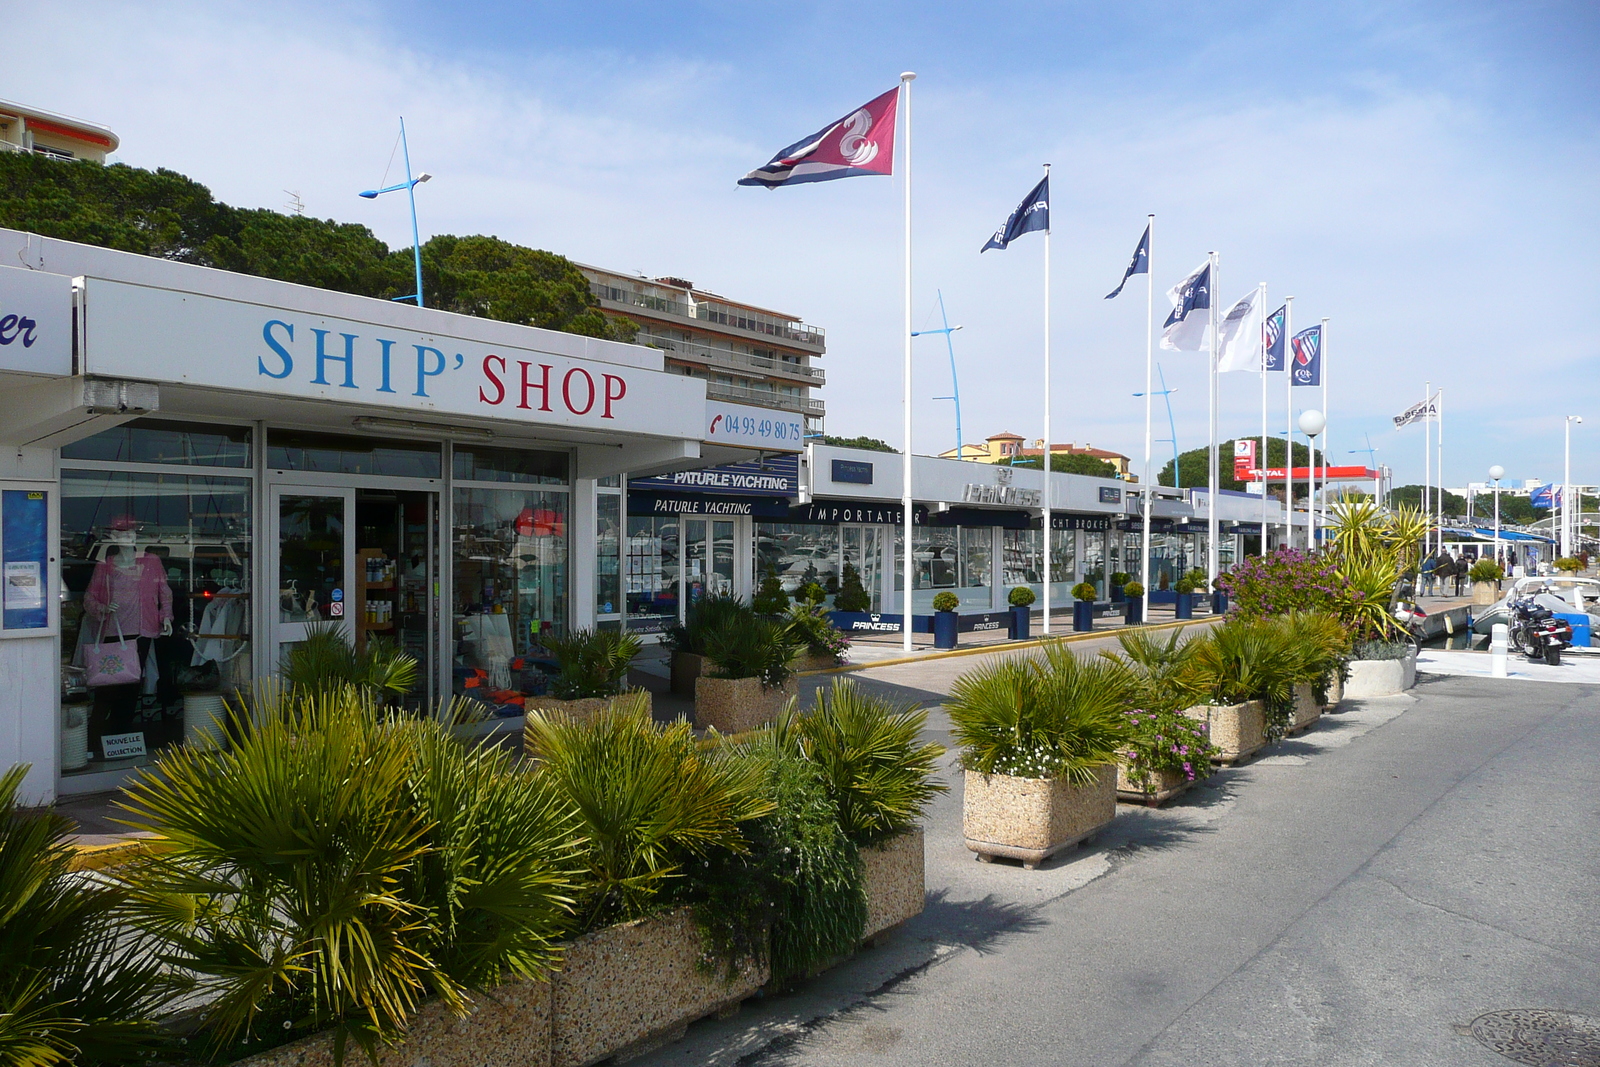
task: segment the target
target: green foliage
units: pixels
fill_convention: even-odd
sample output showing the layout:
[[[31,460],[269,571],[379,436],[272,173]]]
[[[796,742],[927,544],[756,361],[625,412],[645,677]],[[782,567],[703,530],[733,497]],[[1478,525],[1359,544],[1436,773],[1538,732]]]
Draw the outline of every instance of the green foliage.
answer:
[[[813,580],[805,582],[796,594],[796,600],[802,603],[813,606],[819,606],[824,603],[828,595],[827,590],[817,582]],[[814,573],[814,569],[808,569],[808,573]]]
[[[866,436],[842,437],[824,434],[821,441],[824,445],[880,452],[898,454],[898,450],[878,439]]]
[[[684,624],[669,627],[665,634],[665,643],[674,651],[705,656],[707,636],[710,632],[732,625],[741,625],[754,619],[752,608],[731,594],[710,594],[701,597],[689,606]]]
[[[1276,619],[1230,619],[1195,640],[1194,662],[1210,704],[1229,705],[1260,699],[1266,707],[1269,737],[1281,736],[1292,711],[1294,683],[1305,680],[1305,667],[1288,626]]]
[[[919,819],[932,797],[946,788],[931,777],[944,748],[936,743],[917,744],[927,716],[912,704],[896,704],[863,691],[852,681],[842,680],[818,694],[816,708],[792,721],[792,732],[803,754],[818,768],[836,809],[844,833],[858,846],[874,845],[908,830]]]
[[[777,574],[775,567],[770,566],[752,603],[752,608],[757,614],[773,617],[783,616],[788,610],[790,605],[790,597]]]
[[[575,819],[567,802],[496,752],[466,750],[435,720],[391,720],[370,696],[348,686],[332,692],[258,694],[255,723],[227,749],[172,747],[127,790],[132,826],[162,836],[171,846],[128,871],[139,925],[165,941],[164,960],[190,1000],[204,1004],[203,1037],[209,1055],[333,1027],[339,1056],[352,1038],[369,1053],[403,1035],[408,1017],[428,995],[464,1014],[466,990],[505,972],[535,975],[551,960],[573,891]]]
[[[801,645],[788,622],[780,623],[752,616],[742,621],[730,621],[706,634],[705,654],[711,665],[710,676],[729,679],[760,678],[764,688],[780,688],[793,674],[790,663],[799,652]]]
[[[464,314],[606,339],[633,341],[638,325],[626,319],[613,319],[602,313],[585,277],[571,261],[553,253],[515,245],[495,237],[438,235],[423,245],[424,279],[433,306]]]
[[[1203,447],[1180,453],[1179,460],[1180,485],[1187,487],[1205,487],[1208,483],[1208,449]],[[1230,440],[1219,444],[1219,489],[1242,491],[1246,484],[1234,478],[1232,459],[1234,452],[1234,441]],[[1284,438],[1268,437],[1267,467],[1280,468],[1284,466],[1286,451]],[[1293,446],[1293,464],[1298,467],[1306,467],[1312,455],[1304,442],[1295,442]],[[1158,484],[1173,487],[1173,462],[1167,461],[1158,477]],[[1304,499],[1309,489],[1301,478],[1295,486],[1296,500]],[[1272,483],[1272,490],[1282,496],[1282,480]],[[1321,465],[1325,457],[1319,449],[1316,453],[1316,465]],[[1260,438],[1256,437],[1258,452]]]
[[[1252,557],[1241,560],[1227,574],[1220,576],[1219,585],[1231,598],[1232,614],[1242,618],[1277,616],[1292,611],[1339,611],[1344,583],[1330,560],[1326,556],[1308,554],[1296,548],[1282,547],[1263,557]]]
[[[1081,582],[1074,586],[1070,592],[1076,601],[1093,602],[1098,596],[1096,586],[1088,582]]]
[[[787,615],[789,633],[795,643],[811,656],[831,657],[837,664],[850,646],[849,638],[831,623],[827,611],[819,603],[806,602],[793,605]]]
[[[1051,458],[1051,470],[1055,473],[1065,473],[1107,478],[1116,478],[1119,474],[1117,468],[1111,461],[1085,454],[1053,452]],[[1006,465],[1022,469],[1040,469],[1041,461],[1039,456],[1013,457]]]
[[[1388,495],[1391,506],[1399,507],[1403,506],[1421,509],[1423,488],[1420,484],[1393,487]],[[1467,516],[1467,500],[1463,497],[1445,490],[1443,500],[1443,510],[1445,514],[1455,516]],[[1436,513],[1439,509],[1439,487],[1432,486],[1428,489],[1430,508]],[[1502,491],[1502,515],[1504,519],[1506,505],[1513,500],[1519,500],[1526,505],[1526,497],[1517,497]],[[1478,499],[1480,507],[1486,499],[1492,516],[1493,496],[1491,492],[1487,497],[1480,495]]]
[[[622,692],[633,659],[643,647],[642,638],[636,634],[612,630],[595,630],[581,629],[562,636],[546,636],[543,641],[558,663],[560,671],[552,683],[552,694],[561,699],[598,698],[612,697]]]
[[[1573,557],[1561,557],[1554,560],[1553,565],[1556,570],[1566,573],[1577,573],[1583,569],[1583,565],[1581,561]]]
[[[1137,581],[1130,581],[1124,585],[1124,596],[1129,599],[1138,599],[1143,597],[1145,591],[1143,585]]]
[[[1112,585],[1121,586],[1126,586],[1129,582],[1133,580],[1133,576],[1125,572],[1114,572],[1109,576],[1109,580]]]
[[[1179,594],[1191,594],[1201,588],[1201,584],[1196,582],[1190,575],[1186,574],[1179,577],[1174,584],[1174,591]]]
[[[51,1067],[79,1062],[112,1063],[142,1061],[163,1045],[153,1020],[167,1004],[169,989],[147,937],[126,927],[126,893],[113,882],[69,874],[71,821],[53,811],[20,809],[16,794],[29,767],[19,764],[0,776],[0,1063],[22,1067]]]
[[[1295,612],[1285,617],[1281,622],[1287,631],[1287,641],[1295,656],[1297,670],[1296,681],[1313,685],[1318,703],[1324,703],[1327,692],[1333,681],[1343,670],[1344,661],[1351,652],[1352,643],[1349,631],[1338,616],[1326,613]]]
[[[763,795],[761,767],[699,751],[690,725],[682,718],[667,726],[652,723],[642,698],[623,697],[588,723],[531,713],[526,727],[533,755],[542,761],[538,773],[576,806],[585,842],[582,857],[588,873],[579,895],[580,929],[585,931],[645,916],[663,904],[661,894],[691,860],[703,861],[718,850],[741,853],[748,848],[739,825],[772,812],[773,804]]]
[[[1503,568],[1495,561],[1491,559],[1480,559],[1473,564],[1469,570],[1468,575],[1472,582],[1497,582],[1503,579],[1504,575]]]
[[[364,649],[357,651],[338,623],[307,625],[305,639],[291,647],[282,669],[282,681],[293,691],[309,697],[329,696],[348,686],[354,686],[365,693],[391,702],[409,693],[416,687],[420,672],[417,660],[401,650],[394,642],[370,636]]]
[[[1142,629],[1123,630],[1117,634],[1122,656],[1137,688],[1131,699],[1133,707],[1150,712],[1176,712],[1201,702],[1206,698],[1205,682],[1197,667],[1195,654],[1200,646],[1196,641],[1184,639],[1185,626],[1162,635]],[[1107,651],[1101,655],[1114,659],[1120,658],[1114,653]]]
[[[1009,592],[1007,598],[1008,603],[1014,607],[1029,607],[1035,602],[1036,596],[1029,586],[1014,586]]]
[[[932,601],[932,606],[935,611],[942,612],[955,612],[959,607],[959,597],[954,593],[947,590],[935,594]]]
[[[1211,743],[1204,723],[1187,717],[1177,711],[1151,711],[1140,709],[1128,712],[1130,735],[1124,757],[1128,778],[1147,795],[1157,792],[1160,772],[1179,773],[1191,782],[1203,779],[1211,773],[1211,758],[1221,751]]]
[[[961,763],[967,770],[1035,778],[1065,778],[1077,786],[1093,783],[1100,767],[1114,762],[1129,733],[1125,713],[1139,689],[1136,680],[1123,663],[1102,658],[1080,661],[1067,646],[1047,645],[1042,654],[997,660],[957,678],[946,706],[953,725],[953,737],[962,750]]]
[[[843,569],[839,589],[834,601],[835,611],[862,612],[869,611],[871,606],[871,595],[864,589],[859,572],[852,562],[846,562]]]

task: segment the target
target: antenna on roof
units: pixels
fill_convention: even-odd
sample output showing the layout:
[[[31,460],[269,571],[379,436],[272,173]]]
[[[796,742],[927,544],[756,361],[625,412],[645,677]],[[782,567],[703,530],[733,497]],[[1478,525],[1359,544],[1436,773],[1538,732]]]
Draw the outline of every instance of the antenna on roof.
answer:
[[[285,189],[284,192],[290,197],[290,201],[284,205],[286,211],[297,216],[303,216],[305,213],[305,206],[303,201],[299,192]]]

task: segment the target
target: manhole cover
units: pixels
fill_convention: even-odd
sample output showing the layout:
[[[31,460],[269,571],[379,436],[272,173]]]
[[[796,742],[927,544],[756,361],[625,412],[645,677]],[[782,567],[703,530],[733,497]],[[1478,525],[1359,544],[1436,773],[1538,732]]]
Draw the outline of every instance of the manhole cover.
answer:
[[[1486,1047],[1515,1062],[1540,1067],[1600,1067],[1600,1019],[1564,1012],[1536,1009],[1514,1009],[1487,1013],[1473,1020],[1470,1028],[1473,1036]]]

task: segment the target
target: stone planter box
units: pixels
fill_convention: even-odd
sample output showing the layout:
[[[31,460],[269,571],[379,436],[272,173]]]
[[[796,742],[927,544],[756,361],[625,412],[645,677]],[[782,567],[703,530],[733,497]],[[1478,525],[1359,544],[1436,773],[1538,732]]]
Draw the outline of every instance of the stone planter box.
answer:
[[[1248,701],[1229,706],[1209,705],[1198,705],[1185,710],[1185,716],[1207,723],[1211,743],[1221,750],[1213,761],[1221,763],[1237,763],[1246,759],[1266,744],[1265,708],[1261,701]]]
[[[987,776],[970,771],[965,772],[963,826],[966,847],[987,863],[996,856],[1021,860],[1026,869],[1032,869],[1055,853],[1086,840],[1114,819],[1116,810],[1116,774],[1114,766],[1101,767],[1096,785],[1077,788],[1060,779],[1029,779],[996,774]]]
[[[525,698],[525,711],[558,712],[582,722],[588,722],[620,698],[583,698],[567,700],[546,696]],[[640,689],[630,691],[622,695],[630,697],[643,692],[647,709],[653,714],[653,695],[647,690]]]
[[[1472,583],[1472,605],[1476,607],[1491,606],[1498,602],[1500,598],[1499,583],[1495,582],[1482,581]]]
[[[1309,683],[1297,683],[1293,690],[1293,709],[1291,722],[1287,728],[1287,733],[1292,734],[1305,730],[1317,721],[1323,713],[1323,707],[1316,700],[1314,687]]]
[[[705,672],[705,657],[698,654],[679,652],[672,652],[670,659],[670,689],[673,694],[693,698],[695,694],[695,680]]]
[[[1116,792],[1117,800],[1133,803],[1141,803],[1155,807],[1183,793],[1194,784],[1182,771],[1152,771],[1152,784],[1155,788],[1153,793],[1146,793],[1132,780],[1127,766],[1119,763],[1117,769]]]
[[[921,913],[924,909],[926,897],[924,831],[920,825],[878,845],[860,850],[864,871],[868,910],[863,940],[869,941]]]
[[[680,1037],[689,1023],[707,1015],[728,1011],[753,994],[771,977],[766,961],[749,961],[728,981],[725,967],[714,965],[702,970],[703,940],[689,909],[683,908],[635,922],[605,928],[576,939],[567,948],[561,971],[551,977],[551,1067],[582,1067],[619,1055],[638,1054]],[[521,1060],[490,1055],[477,1058],[476,1063],[523,1064]]]
[[[1336,671],[1327,683],[1325,711],[1332,711],[1336,709],[1343,699],[1344,691],[1344,684],[1341,673]]]
[[[1350,676],[1342,695],[1348,699],[1363,699],[1399,695],[1414,685],[1416,663],[1414,657],[1408,656],[1401,659],[1387,660],[1354,660],[1349,663]]]
[[[735,734],[757,729],[774,721],[778,712],[799,693],[797,681],[792,677],[779,689],[766,689],[759,678],[724,679],[703,675],[695,681],[695,726],[702,729],[713,727],[723,734]]]
[[[840,665],[838,659],[832,655],[820,655],[804,654],[797,658],[793,665],[794,669],[798,671],[818,671],[832,669]]]

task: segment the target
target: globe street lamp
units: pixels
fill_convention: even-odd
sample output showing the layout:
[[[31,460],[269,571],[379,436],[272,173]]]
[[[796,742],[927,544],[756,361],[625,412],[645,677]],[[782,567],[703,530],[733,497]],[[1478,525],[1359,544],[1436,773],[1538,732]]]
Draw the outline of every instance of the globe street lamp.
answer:
[[[1316,497],[1317,475],[1315,439],[1324,430],[1326,423],[1325,417],[1320,410],[1310,409],[1301,413],[1298,420],[1299,429],[1307,435],[1309,443],[1309,488],[1307,521],[1308,535],[1308,551],[1314,551],[1316,547]],[[1324,468],[1324,494],[1326,491],[1326,472]]]
[[[416,290],[414,294],[392,298],[396,301],[414,300],[419,308],[424,306],[419,234],[416,214],[414,190],[416,185],[430,180],[432,176],[426,172],[412,178],[403,117],[400,121],[400,136],[406,172],[406,181],[379,189],[362,191],[358,195],[363,198],[374,199],[383,194],[404,189],[408,192],[413,233],[414,266]]]
[[[1504,474],[1504,468],[1499,465],[1492,465],[1487,474],[1494,483],[1494,543],[1495,559],[1497,564],[1502,563],[1502,555],[1499,502],[1500,482]]]
[[[1570,461],[1570,431],[1574,422],[1580,424],[1584,421],[1581,415],[1567,415],[1565,421],[1564,475],[1561,510],[1562,517],[1561,532],[1561,553],[1564,558],[1572,556],[1571,545],[1571,484]]]

